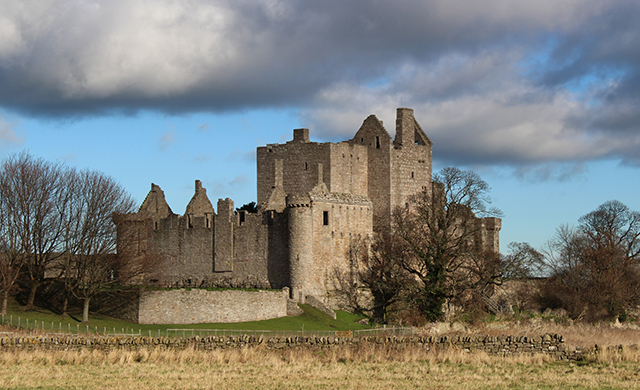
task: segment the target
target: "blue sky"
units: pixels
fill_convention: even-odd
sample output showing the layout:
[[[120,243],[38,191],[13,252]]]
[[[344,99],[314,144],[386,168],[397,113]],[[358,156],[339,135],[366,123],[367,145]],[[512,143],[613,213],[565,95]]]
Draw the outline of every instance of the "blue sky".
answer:
[[[560,224],[575,224],[578,218],[608,200],[618,199],[634,210],[640,210],[640,45],[639,6],[636,2],[575,0],[502,2],[446,1],[254,1],[196,0],[120,1],[27,0],[18,2],[0,2],[0,158],[25,150],[44,159],[104,172],[118,180],[141,203],[153,182],[162,187],[174,212],[182,214],[193,192],[194,179],[201,179],[211,200],[230,196],[239,205],[256,199],[255,147],[290,140],[294,128],[309,127],[314,141],[340,141],[350,138],[369,114],[377,115],[393,135],[396,107],[412,107],[418,121],[434,143],[434,169],[450,166],[476,170],[492,187],[493,205],[503,210],[502,249],[511,241],[526,241],[540,248]]]

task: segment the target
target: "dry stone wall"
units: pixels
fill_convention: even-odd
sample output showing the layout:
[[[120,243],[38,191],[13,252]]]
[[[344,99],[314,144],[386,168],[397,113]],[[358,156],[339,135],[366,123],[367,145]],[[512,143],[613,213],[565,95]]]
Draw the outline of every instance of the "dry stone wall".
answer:
[[[323,349],[343,347],[376,346],[392,348],[415,347],[424,348],[425,352],[435,350],[456,349],[471,353],[482,352],[494,355],[507,356],[542,354],[561,360],[582,360],[599,352],[600,348],[578,348],[571,350],[566,349],[563,336],[547,334],[535,337],[513,336],[456,336],[400,337],[378,336],[354,337],[307,337],[303,336],[281,337],[256,336],[250,335],[193,337],[183,338],[155,337],[108,337],[97,336],[79,337],[52,335],[17,337],[13,336],[0,338],[0,349],[7,350],[15,349],[32,350],[38,349],[55,350],[110,350],[114,349],[135,350],[142,348],[151,348],[178,349],[193,348],[199,350],[207,350],[263,346],[268,349],[298,348]],[[615,351],[621,352],[625,347],[614,346]],[[628,346],[632,349],[638,347]]]

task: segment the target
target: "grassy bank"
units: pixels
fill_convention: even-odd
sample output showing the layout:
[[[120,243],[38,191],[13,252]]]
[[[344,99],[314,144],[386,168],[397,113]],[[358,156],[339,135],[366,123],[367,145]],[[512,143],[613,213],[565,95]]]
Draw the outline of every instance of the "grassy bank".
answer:
[[[14,327],[26,328],[33,329],[34,326],[47,332],[93,333],[97,332],[102,334],[105,330],[109,333],[140,333],[144,336],[150,333],[157,336],[158,332],[164,335],[167,329],[196,329],[262,330],[281,331],[340,331],[366,329],[370,326],[357,323],[366,317],[338,311],[336,320],[308,305],[301,305],[304,314],[294,317],[286,317],[262,321],[235,323],[176,324],[146,325],[132,323],[96,314],[91,314],[89,323],[80,323],[81,316],[72,312],[70,316],[62,316],[42,308],[36,308],[31,311],[22,311],[20,306],[15,301],[11,301],[7,313],[3,319],[3,323],[8,324],[11,320]]]

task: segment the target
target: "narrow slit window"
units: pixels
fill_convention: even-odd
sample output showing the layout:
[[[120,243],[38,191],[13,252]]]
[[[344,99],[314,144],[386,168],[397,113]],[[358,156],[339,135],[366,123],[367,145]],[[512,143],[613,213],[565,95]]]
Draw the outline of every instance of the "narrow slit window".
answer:
[[[328,226],[329,224],[329,212],[327,211],[323,211],[323,225]]]
[[[379,149],[380,149],[380,141],[379,136],[376,136],[376,148]]]

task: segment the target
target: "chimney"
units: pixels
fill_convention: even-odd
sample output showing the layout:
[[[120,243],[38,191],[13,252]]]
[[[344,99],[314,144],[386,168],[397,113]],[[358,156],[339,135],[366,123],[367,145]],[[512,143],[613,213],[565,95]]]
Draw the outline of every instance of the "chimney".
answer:
[[[293,134],[294,132],[294,137],[293,141],[297,141],[301,142],[306,143],[310,142],[309,137],[309,129],[305,128],[301,128],[299,129],[294,129]]]
[[[415,120],[413,114],[413,109],[407,108],[397,108],[396,128],[395,143],[399,145],[411,145],[415,143],[415,129],[414,124]]]

